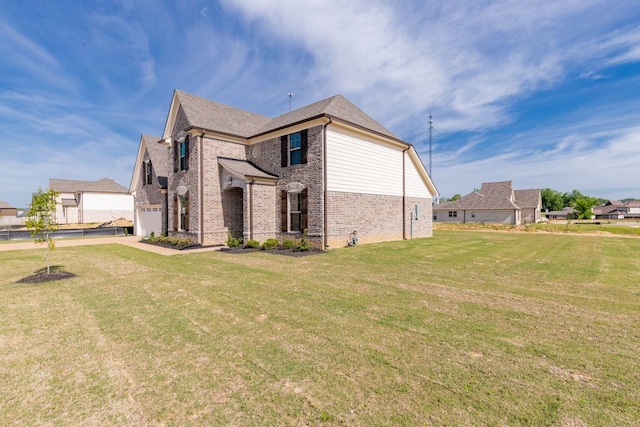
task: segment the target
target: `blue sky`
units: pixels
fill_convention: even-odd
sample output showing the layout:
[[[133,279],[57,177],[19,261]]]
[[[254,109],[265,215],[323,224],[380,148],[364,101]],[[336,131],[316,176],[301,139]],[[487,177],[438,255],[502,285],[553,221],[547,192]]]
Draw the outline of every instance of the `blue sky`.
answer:
[[[549,187],[563,192],[578,189],[585,194],[606,198],[640,197],[640,8],[635,0],[491,1],[464,1],[352,0],[339,2],[266,0],[175,1],[147,0],[100,1],[30,0],[22,2],[2,1],[0,15],[0,199],[23,208],[39,186],[47,187],[49,178],[93,180],[109,177],[128,188],[141,134],[161,136],[174,88],[271,117],[289,111],[288,92],[293,92],[293,109],[340,93],[407,142],[414,144],[428,168],[429,161],[428,115],[434,114],[432,176],[443,198],[468,193],[487,181],[512,180],[517,189]]]

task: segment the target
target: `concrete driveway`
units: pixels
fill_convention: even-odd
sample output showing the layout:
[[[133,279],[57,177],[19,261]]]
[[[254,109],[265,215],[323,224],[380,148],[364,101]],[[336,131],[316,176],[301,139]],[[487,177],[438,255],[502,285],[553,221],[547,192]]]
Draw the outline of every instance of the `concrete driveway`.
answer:
[[[166,256],[204,252],[220,250],[220,247],[210,247],[186,250],[182,251],[140,242],[140,237],[136,236],[116,236],[112,237],[104,237],[77,239],[55,239],[56,248],[76,246],[81,246],[105,244],[119,244],[132,247]],[[33,249],[45,249],[45,244],[37,244],[32,241],[12,241],[5,243],[0,243],[0,251],[26,250]]]

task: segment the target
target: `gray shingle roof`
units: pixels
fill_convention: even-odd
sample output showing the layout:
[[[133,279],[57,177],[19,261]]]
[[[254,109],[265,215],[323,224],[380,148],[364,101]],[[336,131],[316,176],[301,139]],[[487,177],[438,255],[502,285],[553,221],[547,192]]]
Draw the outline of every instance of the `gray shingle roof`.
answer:
[[[271,119],[261,115],[252,113],[233,107],[222,104],[180,91],[176,89],[175,93],[191,126],[200,127],[205,129],[247,138],[254,134],[259,128],[267,124]]]
[[[13,208],[8,202],[0,201],[0,208]]]
[[[279,116],[274,119],[222,104],[184,92],[176,90],[175,93],[191,126],[204,128],[204,129],[247,138],[263,134],[317,117],[328,116],[378,133],[399,140],[399,138],[341,95],[337,95]]]
[[[541,204],[540,197],[541,191],[538,189],[528,189],[524,190],[514,190],[515,201],[520,208],[526,209],[541,208]]]
[[[333,117],[358,126],[363,128],[368,129],[395,139],[399,138],[364,112],[339,94],[334,96],[307,106],[300,108],[272,119],[257,131],[255,135],[258,135],[319,116],[325,115]]]
[[[257,168],[253,165],[248,162],[243,160],[223,158],[218,158],[219,164],[223,166],[227,171],[238,178],[243,179],[247,177],[267,178],[272,179],[277,179],[278,177],[267,173]]]
[[[504,209],[519,209],[518,205],[512,201],[512,188],[511,181],[502,181],[504,182],[483,183],[481,189],[472,193],[466,195],[455,201],[447,202],[435,206],[433,210],[463,209],[468,210],[474,209],[479,210]]]
[[[55,179],[51,178],[49,181],[49,187],[56,191],[65,193],[86,192],[117,193],[128,193],[128,189],[118,184],[113,180],[108,178],[104,178],[97,181],[69,180],[67,179]]]
[[[148,135],[143,135],[142,139],[146,147],[148,153],[151,160],[152,166],[155,170],[157,176],[167,176],[169,172],[169,155],[167,147],[158,143],[160,138]]]

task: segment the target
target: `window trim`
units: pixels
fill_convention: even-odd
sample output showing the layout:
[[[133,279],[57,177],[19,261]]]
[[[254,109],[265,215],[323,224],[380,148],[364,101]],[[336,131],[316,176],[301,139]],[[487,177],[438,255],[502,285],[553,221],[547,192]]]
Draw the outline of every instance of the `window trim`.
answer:
[[[288,167],[301,165],[307,163],[308,145],[308,132],[307,128],[291,134],[281,136],[281,167]],[[291,137],[295,135],[300,135],[300,146],[292,148],[291,145]],[[300,152],[300,162],[292,163],[292,153]]]
[[[288,192],[282,189],[281,196],[281,231],[285,233],[301,233],[308,228],[308,189],[305,188],[299,191],[292,191]],[[300,211],[291,211],[291,195],[294,194],[299,195],[299,203]],[[300,230],[292,230],[292,215],[299,214],[300,218],[299,222]]]
[[[184,139],[178,140],[174,145],[174,172],[188,170],[189,162],[189,151],[190,138],[187,134]]]
[[[148,160],[144,162],[144,185],[151,185],[152,183],[152,164],[150,160]]]

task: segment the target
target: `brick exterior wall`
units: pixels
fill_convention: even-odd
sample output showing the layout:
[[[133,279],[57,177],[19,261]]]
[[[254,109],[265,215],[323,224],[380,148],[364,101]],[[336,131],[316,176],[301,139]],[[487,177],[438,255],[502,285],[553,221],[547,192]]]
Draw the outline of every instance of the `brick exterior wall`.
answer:
[[[432,199],[419,198],[413,197],[407,197],[405,200],[405,216],[406,238],[411,238],[432,237],[433,233],[432,220],[433,213],[432,208]],[[418,207],[418,218],[413,220],[412,219],[411,215],[416,209],[416,204]]]
[[[286,239],[297,239],[301,237],[301,233],[282,233],[281,228],[281,221],[280,217],[281,207],[281,191],[285,191],[293,184],[299,183],[308,190],[308,237],[313,246],[322,248],[324,232],[323,226],[324,216],[323,147],[323,126],[316,126],[307,130],[307,163],[285,167],[281,167],[281,142],[279,137],[267,140],[252,146],[246,146],[246,153],[247,159],[266,172],[280,176],[276,188],[272,214],[274,218],[276,237],[281,240]],[[254,149],[257,145],[260,154],[257,158],[253,156]]]
[[[144,162],[151,161],[147,150],[144,151],[143,162],[140,173],[141,175],[139,180],[135,189],[136,194],[135,201],[135,207],[154,205],[161,205],[162,203],[163,195],[158,190],[159,186],[158,179],[154,165],[152,163],[152,185],[144,184],[144,180],[145,176],[144,172]],[[166,155],[169,156],[170,152],[168,148]]]
[[[528,223],[535,223],[540,221],[540,216],[541,214],[539,210],[532,208],[523,208],[521,211],[521,215],[522,215],[521,219],[523,224]]]
[[[244,237],[243,220],[243,208],[244,204],[243,200],[244,192],[242,188],[235,187],[231,187],[221,193],[221,203],[224,228],[225,226],[230,234],[235,238]]]
[[[494,223],[515,224],[515,210],[489,210],[485,211],[471,210],[460,210],[451,210],[457,212],[457,217],[449,217],[448,214],[449,210],[445,211],[437,211],[437,222],[462,223],[482,223],[480,222]]]
[[[197,242],[199,239],[199,215],[198,208],[199,204],[197,183],[199,162],[198,160],[199,152],[199,145],[197,137],[192,137],[190,144],[190,152],[188,166],[187,170],[174,172],[173,157],[173,145],[169,149],[170,161],[168,183],[168,234],[171,236],[184,237],[188,237]],[[179,186],[185,186],[189,192],[189,224],[188,231],[180,231],[174,228],[174,217],[177,213],[174,210],[174,198]],[[171,135],[175,144],[180,133],[190,125],[181,106],[176,117],[174,128]]]
[[[415,205],[419,205],[419,219],[413,221],[413,238],[426,237],[432,236],[431,205],[431,199],[417,198],[405,198],[404,224],[405,228],[403,230],[403,198],[398,196],[388,196],[357,193],[335,192],[329,192],[327,205],[328,213],[328,244],[330,248],[341,247],[345,246],[351,233],[356,230],[360,243],[370,243],[411,238],[411,212],[415,210]]]

